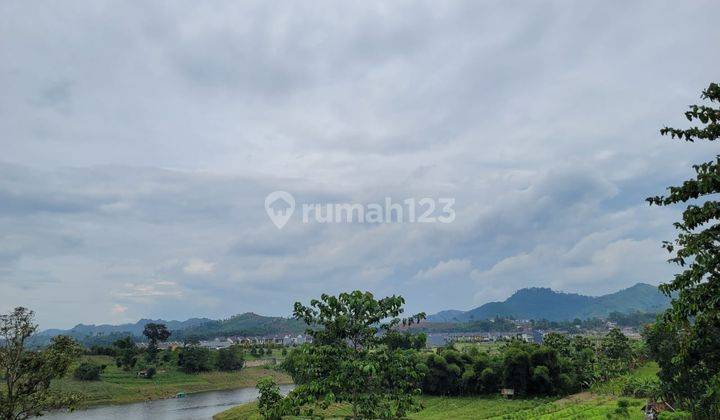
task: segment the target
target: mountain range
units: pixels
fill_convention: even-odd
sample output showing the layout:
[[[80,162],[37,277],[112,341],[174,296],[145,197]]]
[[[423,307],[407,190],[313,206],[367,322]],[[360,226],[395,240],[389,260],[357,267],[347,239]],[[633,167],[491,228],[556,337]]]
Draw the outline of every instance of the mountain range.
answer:
[[[278,334],[293,334],[305,332],[305,324],[297,320],[290,318],[263,316],[249,312],[220,320],[214,320],[207,318],[192,318],[185,321],[168,321],[160,319],[142,319],[134,323],[115,325],[102,324],[98,325],[79,324],[68,330],[56,329],[44,330],[36,335],[34,342],[38,344],[46,343],[51,337],[62,334],[68,335],[85,344],[101,344],[106,345],[123,336],[130,335],[137,337],[142,337],[142,333],[146,324],[151,323],[165,324],[172,333],[172,340],[181,340],[186,337],[193,336],[200,339],[233,336],[258,336]]]
[[[576,319],[584,319],[596,317],[606,317],[612,312],[628,313],[635,312],[658,313],[663,311],[670,305],[670,299],[659,291],[657,287],[643,283],[638,283],[631,287],[614,293],[596,297],[555,291],[548,288],[530,288],[520,289],[503,302],[490,302],[468,311],[450,310],[442,311],[428,317],[428,322],[443,322],[462,323],[498,317],[506,318],[560,321]]]
[[[596,297],[554,291],[548,288],[530,288],[520,289],[503,302],[490,302],[469,311],[447,310],[428,316],[427,323],[464,323],[497,317],[506,318],[558,321],[599,317],[606,317],[612,312],[629,313],[634,312],[659,313],[668,307],[670,300],[653,285],[639,283],[631,287],[614,293]],[[264,316],[249,312],[218,320],[206,318],[193,318],[183,321],[168,321],[160,319],[142,319],[134,323],[115,325],[93,325],[79,324],[68,330],[54,329],[42,331],[35,336],[35,343],[47,342],[52,336],[63,334],[68,335],[86,344],[108,344],[120,337],[127,335],[141,337],[145,325],[152,322],[165,324],[172,332],[173,339],[181,341],[184,337],[193,336],[201,339],[228,336],[258,336],[280,334],[297,334],[305,331],[305,325],[300,321],[290,318]]]
[[[107,335],[115,333],[127,334],[137,336],[142,335],[145,325],[149,323],[156,323],[165,324],[170,331],[177,331],[206,324],[207,323],[217,321],[207,318],[192,318],[185,321],[176,321],[174,320],[168,321],[160,319],[142,319],[134,323],[121,324],[117,325],[102,324],[98,325],[90,324],[79,324],[70,329],[65,330],[61,329],[51,329],[42,331],[40,335],[48,335],[52,336],[62,334],[74,337],[78,337],[90,335]]]

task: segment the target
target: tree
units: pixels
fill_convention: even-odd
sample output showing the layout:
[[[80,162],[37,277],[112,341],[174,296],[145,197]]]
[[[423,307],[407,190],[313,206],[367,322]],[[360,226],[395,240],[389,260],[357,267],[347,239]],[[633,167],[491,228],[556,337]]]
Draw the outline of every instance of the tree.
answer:
[[[675,240],[663,242],[663,246],[671,255],[669,262],[676,264],[683,269],[673,280],[659,287],[662,291],[673,298],[672,305],[662,322],[669,324],[665,331],[673,334],[678,346],[677,358],[673,364],[660,364],[661,370],[675,370],[679,368],[690,368],[694,384],[683,392],[682,381],[688,378],[682,375],[664,378],[671,383],[665,386],[681,393],[675,396],[698,416],[703,411],[715,417],[720,417],[720,362],[720,347],[709,345],[708,340],[714,340],[720,330],[720,222],[720,201],[714,200],[713,194],[720,193],[720,156],[716,156],[714,160],[693,166],[696,175],[679,186],[669,187],[667,195],[647,198],[651,205],[667,206],[683,203],[690,203],[683,212],[681,221],[674,224],[678,234]],[[701,98],[710,102],[705,105],[691,105],[684,117],[697,125],[684,129],[666,127],[660,130],[660,134],[688,142],[717,140],[720,136],[720,85],[712,82],[702,93]],[[697,392],[696,387],[702,388],[702,392]]]
[[[423,333],[414,334],[409,332],[405,332],[389,331],[384,338],[385,344],[391,349],[411,349],[420,350],[426,347],[427,335]]]
[[[210,353],[209,349],[197,346],[190,346],[182,349],[178,357],[178,364],[185,373],[197,373],[205,371],[209,371],[211,366]]]
[[[530,356],[524,349],[511,347],[506,350],[505,357],[503,363],[503,383],[506,388],[514,389],[517,395],[523,395],[527,393],[531,370],[530,360]]]
[[[275,381],[272,377],[263,377],[258,380],[256,387],[259,391],[258,404],[258,408],[261,415],[264,419],[271,420],[281,420],[283,408],[280,403],[283,398]]]
[[[183,347],[185,347],[197,345],[200,343],[200,338],[196,335],[187,335],[183,340]]]
[[[76,379],[84,381],[95,381],[100,379],[100,375],[102,367],[93,363],[86,362],[82,362],[75,370],[73,375]]]
[[[294,317],[304,321],[308,326],[307,334],[313,337],[313,342],[299,347],[288,356],[286,365],[298,387],[289,395],[297,408],[318,401],[322,407],[334,402],[348,402],[352,407],[352,418],[387,418],[404,416],[415,404],[414,396],[419,392],[421,377],[415,350],[389,349],[383,342],[383,336],[400,324],[408,325],[424,318],[423,313],[404,319],[398,318],[403,312],[404,299],[398,295],[376,300],[370,292],[355,291],[334,296],[323,294],[319,300],[311,300],[309,307],[297,302],[294,307]]]
[[[49,389],[52,380],[64,376],[72,362],[80,352],[77,344],[68,336],[57,336],[53,338],[51,344],[41,351],[30,351],[25,348],[27,339],[38,329],[34,321],[34,312],[22,307],[16,307],[12,313],[0,315],[0,375],[4,380],[4,386],[0,387],[0,418],[7,420],[27,419],[41,414],[48,409],[64,407],[72,408],[79,400],[76,395],[57,392]]]
[[[600,355],[599,360],[601,375],[606,379],[625,373],[630,369],[632,354],[629,339],[616,328],[612,328],[603,338],[601,342],[599,351]]]
[[[128,336],[117,340],[112,344],[116,348],[115,355],[116,353],[115,360],[117,367],[121,368],[126,371],[132,369],[135,365],[137,361],[137,347],[132,337]]]
[[[244,363],[242,352],[240,349],[235,346],[231,346],[230,348],[226,349],[220,349],[217,355],[216,366],[218,370],[225,371],[234,371],[239,370],[243,367]]]
[[[460,394],[461,382],[465,371],[463,363],[458,363],[457,358],[453,358],[455,350],[449,349],[444,349],[436,354],[432,353],[428,353],[424,360],[423,369],[425,372],[422,384],[423,391],[429,394],[436,395],[456,395]]]
[[[164,342],[170,337],[171,333],[167,328],[165,324],[149,323],[144,326],[143,335],[148,338],[149,342],[147,350],[147,362],[154,362],[156,359],[158,351],[158,342]]]

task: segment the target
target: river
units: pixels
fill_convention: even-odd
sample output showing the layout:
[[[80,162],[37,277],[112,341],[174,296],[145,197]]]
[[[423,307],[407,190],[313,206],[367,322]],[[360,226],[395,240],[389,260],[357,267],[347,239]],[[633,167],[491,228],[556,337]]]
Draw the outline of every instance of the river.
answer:
[[[222,391],[212,391],[188,394],[185,398],[175,398],[128,404],[93,407],[85,410],[79,410],[72,412],[55,412],[49,413],[39,418],[46,420],[50,419],[65,420],[113,420],[126,419],[157,420],[194,420],[211,419],[213,415],[240,404],[254,401],[258,396],[258,391],[253,387]],[[291,385],[281,385],[280,390],[284,396],[295,386]]]

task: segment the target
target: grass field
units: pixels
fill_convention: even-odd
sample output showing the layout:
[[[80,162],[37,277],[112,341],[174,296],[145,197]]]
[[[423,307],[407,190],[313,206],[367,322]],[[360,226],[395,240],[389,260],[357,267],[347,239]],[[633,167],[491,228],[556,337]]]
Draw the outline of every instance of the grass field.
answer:
[[[547,402],[547,399],[508,400],[498,397],[489,398],[469,397],[434,397],[422,396],[420,401],[424,408],[416,413],[412,413],[408,418],[425,420],[436,419],[454,419],[463,420],[499,417],[520,411],[527,410],[540,406]],[[234,420],[247,419],[258,420],[262,419],[257,409],[256,403],[242,405],[226,411],[215,416],[214,420]],[[335,405],[319,414],[326,418],[341,418],[352,413],[347,405]]]
[[[273,376],[278,383],[291,383],[290,377],[279,371],[256,367],[246,368],[238,372],[208,372],[197,374],[186,374],[172,367],[159,367],[156,376],[152,379],[139,378],[132,372],[126,372],[116,367],[111,357],[106,356],[84,356],[82,360],[108,365],[101,375],[101,381],[79,381],[72,377],[73,367],[65,378],[53,382],[53,387],[69,392],[75,392],[83,395],[83,405],[118,404],[171,397],[180,392],[186,393],[237,388],[242,387],[255,386],[259,378],[265,376]]]
[[[577,418],[588,419],[607,419],[608,415],[613,416],[617,407],[617,399],[611,396],[599,396],[588,393],[584,393],[554,401],[543,399],[528,399],[508,400],[498,397],[421,397],[423,409],[408,416],[409,419],[428,420],[451,419],[457,420],[488,419],[569,419]],[[239,406],[216,415],[214,420],[263,420],[257,410],[257,405],[253,403]],[[628,399],[630,405],[626,419],[644,419],[640,407],[645,403],[641,399]],[[326,418],[341,418],[350,413],[347,406],[335,406],[320,414]]]

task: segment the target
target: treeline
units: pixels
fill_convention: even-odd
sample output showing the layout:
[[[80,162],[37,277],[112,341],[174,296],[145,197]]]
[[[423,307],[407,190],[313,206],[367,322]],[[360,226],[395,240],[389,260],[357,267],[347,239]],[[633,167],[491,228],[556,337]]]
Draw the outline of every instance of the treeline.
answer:
[[[628,314],[617,312],[613,312],[608,316],[608,320],[617,323],[618,326],[627,327],[639,327],[655,323],[659,314],[653,313],[648,313],[636,311]]]
[[[175,366],[185,373],[196,373],[213,370],[228,371],[240,370],[244,364],[244,351],[239,345],[231,346],[225,349],[213,350],[191,343],[178,348],[161,350],[152,356],[150,348],[144,349],[139,348],[130,336],[115,342],[112,348],[116,365],[126,371],[134,370],[141,371],[158,366]]]
[[[561,330],[574,333],[582,331],[606,329],[608,320],[620,327],[632,327],[639,328],[655,322],[658,314],[637,311],[631,313],[611,312],[606,319],[598,318],[578,319],[563,321],[535,320],[529,320],[527,324],[530,328],[542,330]],[[492,319],[476,320],[465,323],[422,323],[412,327],[412,331],[433,332],[458,332],[462,333],[475,332],[487,333],[496,332],[512,332],[518,329],[518,323],[511,317],[503,318],[497,317]]]
[[[266,317],[251,313],[246,313],[231,317],[227,319],[207,322],[200,325],[194,326],[175,332],[174,333],[176,338],[181,340],[186,337],[198,337],[202,339],[206,339],[218,337],[241,336],[262,336],[278,334],[298,334],[304,332],[304,327],[302,323],[294,319],[279,317]]]
[[[423,376],[422,392],[433,395],[463,395],[496,394],[503,388],[513,389],[515,394],[522,396],[563,395],[589,388],[594,382],[623,374],[644,361],[647,355],[643,345],[633,343],[615,328],[597,344],[584,337],[575,337],[571,339],[559,334],[549,334],[543,346],[516,340],[504,344],[497,354],[490,354],[473,347],[460,351],[451,346],[439,349],[436,353],[428,352],[418,354],[420,370]]]
[[[186,341],[182,347],[163,350],[159,348],[159,343],[167,341],[172,334],[164,324],[148,323],[145,327],[143,334],[148,340],[146,348],[140,348],[132,336],[126,336],[113,342],[111,346],[92,346],[87,353],[94,354],[112,356],[117,367],[127,371],[136,371],[139,376],[149,379],[155,375],[159,367],[175,367],[186,373],[195,373],[212,370],[231,371],[240,370],[244,364],[244,356],[243,349],[237,345],[215,351],[199,346],[197,340]],[[85,361],[78,367],[75,373],[76,378],[84,380],[97,380],[105,366],[97,366]]]

